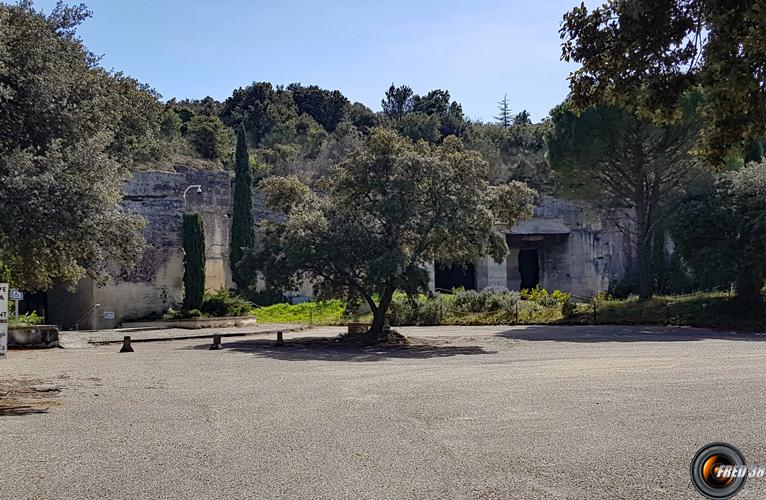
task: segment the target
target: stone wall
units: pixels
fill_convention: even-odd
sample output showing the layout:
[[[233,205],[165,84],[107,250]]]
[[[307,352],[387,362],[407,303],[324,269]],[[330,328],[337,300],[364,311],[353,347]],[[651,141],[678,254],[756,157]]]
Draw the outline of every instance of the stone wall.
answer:
[[[626,213],[615,210],[603,212],[582,203],[577,203],[546,197],[535,210],[534,217],[509,229],[505,228],[510,249],[510,253],[506,260],[507,285],[509,289],[518,289],[520,284],[520,272],[518,262],[518,254],[520,249],[534,249],[538,250],[540,273],[540,285],[550,290],[558,289],[586,297],[608,290],[610,286],[624,275],[635,252],[634,248],[625,232],[630,230],[631,222]]]
[[[72,294],[60,286],[55,287],[48,300],[48,313],[50,321],[68,328],[91,307],[99,304],[95,315],[89,314],[79,322],[79,329],[92,329],[95,316],[97,328],[112,328],[124,321],[162,314],[171,306],[181,303],[183,296],[183,257],[181,228],[183,213],[198,213],[202,215],[205,233],[206,255],[206,287],[211,290],[232,286],[229,258],[229,235],[231,208],[231,174],[224,171],[205,171],[176,167],[175,171],[137,171],[125,187],[123,206],[126,211],[138,214],[147,219],[143,234],[147,242],[143,258],[136,266],[125,269],[115,269],[114,276],[104,287],[97,286],[90,280],[83,280]],[[201,195],[194,188],[188,191],[185,205],[183,195],[186,187],[196,184],[203,186]],[[71,310],[71,304],[76,304],[75,310]]]

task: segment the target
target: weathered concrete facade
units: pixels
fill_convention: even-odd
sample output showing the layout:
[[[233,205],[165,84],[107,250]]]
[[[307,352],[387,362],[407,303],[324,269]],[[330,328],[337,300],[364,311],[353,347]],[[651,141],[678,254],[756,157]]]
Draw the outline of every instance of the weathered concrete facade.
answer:
[[[229,259],[229,235],[231,207],[231,176],[229,172],[192,170],[177,166],[176,172],[156,171],[138,171],[126,185],[123,206],[126,211],[139,214],[147,220],[143,233],[147,243],[143,260],[133,268],[119,270],[105,286],[99,287],[90,279],[82,280],[72,294],[62,286],[57,286],[48,293],[48,320],[65,328],[77,327],[83,329],[100,328],[112,328],[124,321],[162,314],[171,306],[181,303],[183,296],[183,254],[181,229],[183,213],[200,213],[203,219],[206,249],[206,287],[211,290],[232,286]],[[183,194],[189,185],[202,185],[202,193],[198,194],[195,188],[188,190],[185,204]]]
[[[134,268],[117,270],[106,286],[99,287],[90,279],[82,280],[72,292],[59,285],[48,292],[48,321],[66,328],[113,328],[125,321],[157,316],[183,301],[183,257],[181,229],[183,213],[199,213],[203,217],[206,245],[206,287],[210,290],[233,287],[229,261],[229,236],[232,206],[232,177],[229,172],[192,170],[178,166],[174,172],[158,171],[137,171],[125,187],[124,209],[142,216],[148,221],[143,233],[148,243],[143,258]],[[484,257],[470,265],[470,274],[463,276],[459,286],[480,289],[490,286],[517,289],[538,284],[550,290],[559,289],[583,296],[591,296],[606,289],[624,274],[634,250],[619,227],[629,224],[623,214],[614,212],[604,215],[587,206],[547,197],[535,210],[534,217],[511,227],[497,226],[506,237],[511,253],[499,264],[490,257]],[[253,199],[253,220],[280,219],[266,207],[263,193],[255,192]],[[449,282],[455,275],[445,276],[438,266],[430,266],[431,289],[452,288],[438,283]],[[308,297],[313,295],[311,284],[307,283],[297,294]],[[202,194],[189,189],[185,205],[183,193],[188,186],[202,185]]]
[[[614,211],[605,214],[586,205],[547,197],[536,207],[533,218],[522,221],[513,227],[499,226],[498,230],[505,235],[510,251],[504,262],[497,263],[490,257],[483,257],[473,264],[476,290],[490,286],[503,287],[513,290],[539,285],[550,290],[558,289],[586,297],[608,290],[611,284],[623,276],[635,252],[625,231],[631,224],[625,213]]]

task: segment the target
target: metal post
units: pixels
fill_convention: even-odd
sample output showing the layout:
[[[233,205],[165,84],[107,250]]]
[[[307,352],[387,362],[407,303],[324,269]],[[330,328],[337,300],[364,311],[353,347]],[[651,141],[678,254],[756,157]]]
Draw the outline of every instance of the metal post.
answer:
[[[593,323],[596,324],[597,324],[597,304],[595,298],[594,298],[592,302],[593,308]]]
[[[122,353],[134,352],[134,351],[131,344],[131,337],[129,336],[124,336],[123,343],[122,347],[119,352]]]
[[[283,336],[283,332],[281,331],[277,331],[277,339],[275,345],[278,346],[283,346],[284,344]]]
[[[221,348],[221,335],[214,335],[213,340],[213,342],[209,349],[210,350],[220,350]]]

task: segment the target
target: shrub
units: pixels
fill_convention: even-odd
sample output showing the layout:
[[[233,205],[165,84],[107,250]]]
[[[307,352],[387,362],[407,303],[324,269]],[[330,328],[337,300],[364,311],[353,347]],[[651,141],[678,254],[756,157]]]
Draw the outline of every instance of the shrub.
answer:
[[[573,300],[569,299],[562,303],[562,314],[564,318],[571,318],[575,316],[577,312],[577,308],[576,304]]]
[[[554,292],[550,296],[556,300],[556,302],[563,304],[571,300],[572,296],[570,293],[563,292],[559,290],[554,290]]]
[[[481,312],[483,308],[483,299],[479,292],[472,290],[467,290],[457,294],[453,303],[456,309],[467,312]]]
[[[200,309],[203,314],[216,317],[229,316],[244,316],[250,314],[251,310],[251,305],[248,301],[241,297],[233,294],[227,289],[221,288],[218,292],[212,293],[206,292]]]
[[[482,303],[481,311],[489,312],[491,311],[495,311],[507,308],[509,304],[509,292],[506,288],[492,287],[487,287],[480,292],[480,299]]]
[[[433,326],[441,324],[445,313],[445,305],[443,300],[439,294],[431,297],[424,296],[416,297],[400,295],[394,297],[387,314],[387,318],[392,326],[404,326],[408,325]]]
[[[530,289],[524,289],[520,291],[521,298],[528,301],[539,302],[540,299],[545,300],[549,295],[547,290],[538,285],[534,288]]]
[[[30,326],[35,325],[42,324],[44,318],[40,316],[34,311],[28,313],[19,315],[18,320],[12,316],[9,322],[10,326]]]

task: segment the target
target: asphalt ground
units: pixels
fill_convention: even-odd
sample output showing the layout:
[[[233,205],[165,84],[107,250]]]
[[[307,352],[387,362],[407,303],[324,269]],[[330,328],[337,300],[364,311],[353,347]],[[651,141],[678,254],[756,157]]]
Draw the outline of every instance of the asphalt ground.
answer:
[[[286,334],[286,346],[276,347],[272,338],[225,337],[222,351],[208,351],[209,338],[134,344],[135,353],[119,354],[117,345],[37,351],[12,351],[0,365],[0,498],[700,498],[689,481],[689,463],[696,450],[712,441],[726,441],[741,449],[749,464],[766,465],[766,335],[665,328],[540,326],[534,327],[449,327],[400,329],[413,340],[409,347],[344,347],[307,337],[328,337],[340,329],[326,328]],[[737,498],[766,498],[766,478],[749,480]]]

